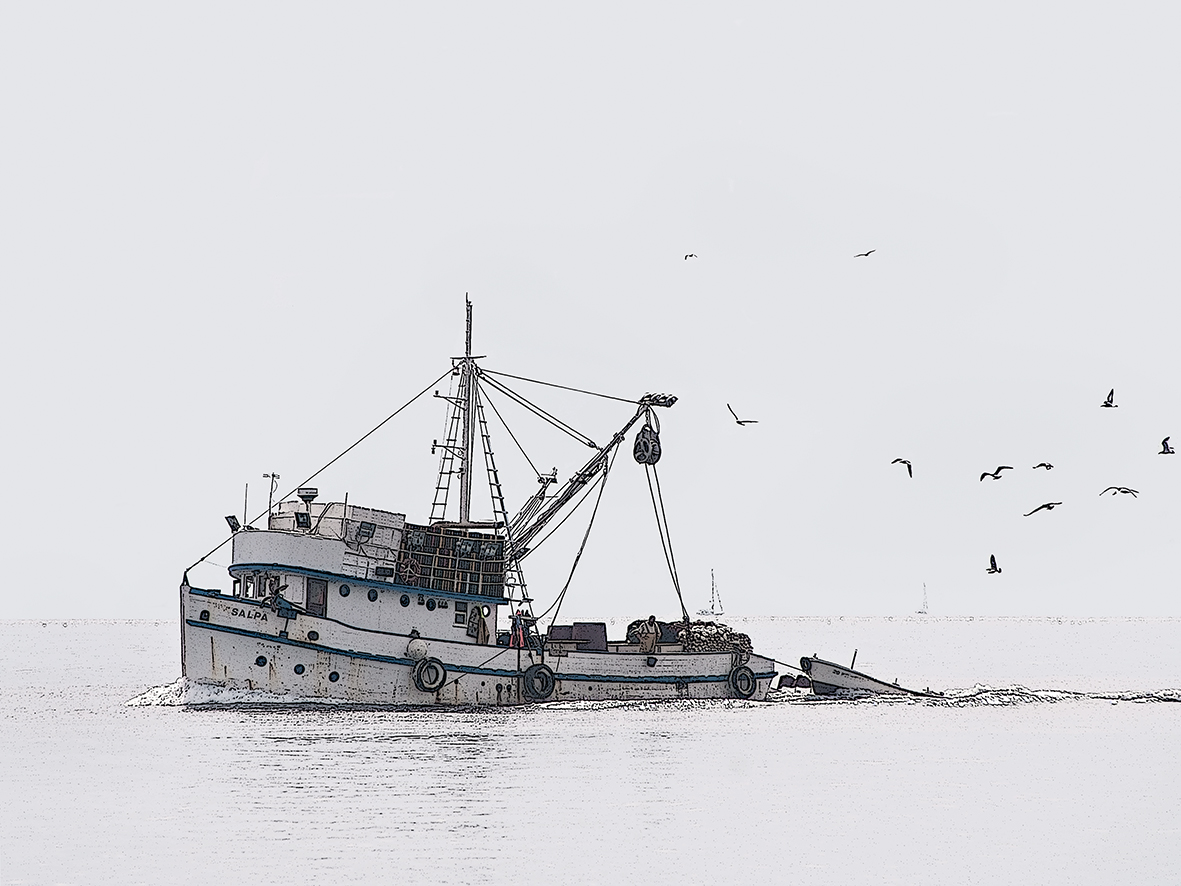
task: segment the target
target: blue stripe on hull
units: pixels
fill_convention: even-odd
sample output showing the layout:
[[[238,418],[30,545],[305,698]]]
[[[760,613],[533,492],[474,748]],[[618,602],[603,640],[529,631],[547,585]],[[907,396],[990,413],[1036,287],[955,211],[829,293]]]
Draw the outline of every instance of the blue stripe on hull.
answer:
[[[188,619],[185,623],[191,627],[213,630],[308,650],[367,660],[413,667],[416,662],[412,659],[339,649],[319,644],[279,637],[239,628],[214,624]],[[656,684],[727,682],[729,675],[654,675],[650,676],[596,675],[555,672],[555,679],[572,681]],[[509,678],[518,676],[521,672],[516,670],[505,670],[455,664],[443,662],[447,670],[459,673],[495,676]],[[773,679],[775,671],[755,674],[756,679]]]

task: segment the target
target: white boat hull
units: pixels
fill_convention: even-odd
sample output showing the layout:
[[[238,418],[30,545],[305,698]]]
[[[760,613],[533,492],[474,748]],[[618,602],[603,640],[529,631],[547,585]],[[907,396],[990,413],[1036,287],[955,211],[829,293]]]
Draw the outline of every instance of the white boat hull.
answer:
[[[895,683],[888,683],[852,669],[814,657],[803,657],[801,661],[801,669],[809,676],[813,693],[818,695],[863,694],[883,694],[928,697],[936,697],[937,693],[923,692],[904,688]]]
[[[678,646],[661,646],[651,655],[628,651],[550,653],[364,629],[302,612],[286,619],[264,602],[181,586],[183,671],[191,681],[236,688],[256,689],[300,699],[319,699],[381,705],[514,705],[536,701],[709,699],[732,698],[764,699],[776,675],[773,660],[761,656],[727,652],[685,653]],[[532,665],[544,665],[553,673],[552,690],[542,698],[529,695],[525,674]],[[445,673],[445,679],[432,672],[425,691],[415,679],[415,667],[426,658],[435,660]]]

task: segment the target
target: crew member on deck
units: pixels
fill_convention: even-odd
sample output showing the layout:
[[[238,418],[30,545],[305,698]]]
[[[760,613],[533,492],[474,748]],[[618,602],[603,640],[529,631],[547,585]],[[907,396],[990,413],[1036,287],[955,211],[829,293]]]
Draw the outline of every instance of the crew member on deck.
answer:
[[[524,610],[519,608],[512,618],[510,644],[510,648],[526,648],[526,634],[525,615]]]
[[[642,623],[637,630],[639,642],[639,650],[641,654],[650,654],[655,652],[660,633],[660,629],[657,623],[654,615],[650,615],[647,621]]]

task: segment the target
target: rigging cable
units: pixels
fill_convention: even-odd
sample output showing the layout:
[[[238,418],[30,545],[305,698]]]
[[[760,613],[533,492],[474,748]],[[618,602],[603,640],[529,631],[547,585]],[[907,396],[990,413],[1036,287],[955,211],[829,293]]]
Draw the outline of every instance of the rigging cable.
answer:
[[[638,405],[640,401],[633,399],[619,397],[572,387],[507,373],[488,370],[483,370],[484,373],[494,375],[501,376],[570,391],[622,402],[624,402]]]
[[[590,438],[541,408],[510,388],[492,378],[487,378],[488,383],[517,402],[536,415],[583,444],[595,449],[599,448]]]
[[[617,447],[611,460],[606,466],[598,484],[598,493],[595,504],[582,541],[572,565],[569,575],[562,589],[551,606],[537,617],[538,620],[546,615],[553,609],[553,619],[551,624],[557,621],[557,617],[562,603],[569,587],[586,545],[603,495],[610,470],[613,464],[614,457],[619,451]]]
[[[280,501],[286,500],[300,488],[305,486],[351,451],[417,400],[449,374],[453,370],[449,369],[357,440],[312,474],[289,491]],[[187,568],[192,569],[204,561],[222,547],[233,538],[234,532]],[[271,510],[263,511],[245,525],[250,526]]]
[[[673,583],[682,611],[686,626],[690,621],[683,599],[671,543],[671,534],[669,529],[657,472],[655,466],[646,464],[645,468],[663,550]],[[655,477],[655,491],[653,487],[653,477]]]
[[[540,471],[536,467],[511,429],[491,399],[487,394],[483,385],[478,385],[478,388],[483,397],[499,420],[530,466],[538,477],[542,476]]]

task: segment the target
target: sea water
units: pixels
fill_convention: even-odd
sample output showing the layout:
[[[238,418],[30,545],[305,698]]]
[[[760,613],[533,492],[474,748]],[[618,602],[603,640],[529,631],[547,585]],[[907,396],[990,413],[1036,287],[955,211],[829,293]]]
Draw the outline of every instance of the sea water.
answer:
[[[788,667],[806,654],[850,664],[879,678],[947,692],[945,700],[828,700],[788,691],[769,702],[561,703],[488,711],[386,710],[264,703],[274,700],[205,692],[201,708],[177,706],[178,628],[174,622],[116,621],[0,622],[0,882],[5,884],[600,883],[1181,883],[1181,619],[912,618],[722,618]]]

